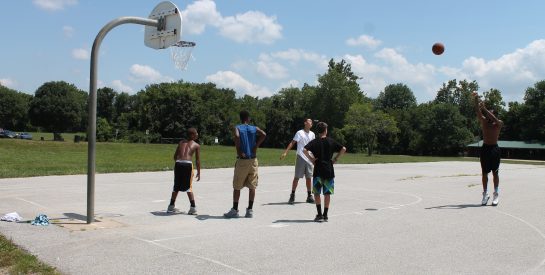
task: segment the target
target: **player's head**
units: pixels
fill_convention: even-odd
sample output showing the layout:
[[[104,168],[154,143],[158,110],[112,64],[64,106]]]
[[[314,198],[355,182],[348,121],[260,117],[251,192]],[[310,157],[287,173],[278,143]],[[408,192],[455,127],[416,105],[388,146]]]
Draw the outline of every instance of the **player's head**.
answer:
[[[306,120],[305,118],[304,125],[304,126],[306,130],[310,130],[312,128],[313,124],[313,120],[311,118],[307,118]]]
[[[317,130],[318,134],[327,134],[327,127],[328,127],[327,123],[323,122],[318,122],[317,126]]]
[[[240,117],[241,122],[244,123],[249,122],[250,118],[250,115],[248,111],[244,110],[242,111],[241,111],[239,115]]]
[[[190,140],[194,140],[198,139],[198,134],[197,129],[192,127],[187,130],[187,136]]]

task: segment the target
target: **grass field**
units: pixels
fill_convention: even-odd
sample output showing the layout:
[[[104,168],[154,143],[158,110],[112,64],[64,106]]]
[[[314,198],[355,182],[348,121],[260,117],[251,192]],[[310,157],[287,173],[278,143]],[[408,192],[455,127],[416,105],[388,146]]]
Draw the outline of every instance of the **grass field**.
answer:
[[[87,142],[74,143],[66,137],[64,142],[60,142],[33,140],[0,139],[0,178],[26,177],[54,175],[87,174]],[[176,148],[176,144],[145,144],[123,143],[97,143],[96,156],[96,173],[133,172],[171,170],[173,166],[173,154]],[[478,161],[474,158],[389,155],[346,154],[338,163],[349,164],[362,164],[385,163],[452,161]],[[203,146],[201,150],[201,168],[214,168],[233,167],[235,162],[235,149],[231,146]],[[260,166],[266,166],[293,165],[296,153],[293,149],[285,160],[278,159],[284,149],[261,148],[258,153]],[[530,164],[544,164],[544,162],[524,162]],[[501,160],[507,163],[517,161]]]
[[[24,177],[54,175],[81,174],[87,173],[87,142],[75,143],[71,141],[60,142],[33,140],[0,139],[0,178]],[[154,171],[169,170],[173,168],[173,154],[176,148],[175,144],[144,144],[122,143],[97,143],[96,156],[96,173]],[[346,154],[339,163],[373,163],[416,162],[469,160],[465,158],[455,157],[423,157],[388,155],[374,155],[370,157],[365,154]],[[203,146],[201,150],[201,168],[210,168],[233,167],[235,160],[235,149],[231,146]],[[293,165],[296,152],[293,150],[284,161],[279,159],[283,149],[260,148],[258,153],[261,166]]]

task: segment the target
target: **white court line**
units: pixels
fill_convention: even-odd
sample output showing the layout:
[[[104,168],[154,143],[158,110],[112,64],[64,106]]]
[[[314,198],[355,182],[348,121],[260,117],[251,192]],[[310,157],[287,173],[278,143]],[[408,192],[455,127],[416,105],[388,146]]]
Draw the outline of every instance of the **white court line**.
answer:
[[[153,200],[152,203],[155,203],[166,202],[166,200]]]
[[[497,209],[496,207],[486,207],[485,209],[492,211],[494,211],[509,217],[513,218],[526,225],[538,233],[538,234],[545,242],[545,233],[544,233],[538,228],[529,222],[519,217],[502,211]],[[432,196],[431,198],[454,201],[455,202],[460,203],[464,203],[464,201],[461,201],[449,198],[440,197],[436,197]],[[540,264],[539,264],[531,270],[532,272],[536,271],[540,268],[545,265],[545,257]]]
[[[186,255],[192,257],[210,262],[227,268],[238,272],[244,274],[249,274],[239,269],[216,260],[201,256],[192,254],[187,252],[180,251],[162,244],[157,243],[154,241],[147,240],[135,237],[131,237],[133,238],[159,247],[178,253]]]
[[[16,199],[29,203],[36,206],[40,207],[44,209],[50,209],[47,207],[34,202],[27,200],[26,200],[22,198],[17,197]]]

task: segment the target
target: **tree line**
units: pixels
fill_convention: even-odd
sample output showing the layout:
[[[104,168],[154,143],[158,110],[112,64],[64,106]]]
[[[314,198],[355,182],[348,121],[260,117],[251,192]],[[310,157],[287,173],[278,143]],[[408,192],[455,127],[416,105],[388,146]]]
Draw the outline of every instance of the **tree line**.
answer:
[[[456,155],[461,153],[467,144],[480,139],[480,129],[476,119],[471,93],[479,89],[477,81],[459,80],[453,79],[443,84],[433,101],[418,104],[412,90],[404,83],[390,84],[375,98],[369,98],[356,82],[360,78],[352,72],[350,65],[343,60],[337,62],[331,58],[326,72],[318,76],[316,85],[305,84],[300,88],[296,87],[284,88],[273,96],[261,98],[249,96],[238,97],[233,89],[218,88],[214,83],[191,83],[182,81],[149,85],[134,95],[116,91],[108,87],[97,89],[97,141],[158,142],[170,138],[174,139],[182,137],[188,128],[195,127],[199,130],[201,143],[210,144],[217,138],[220,144],[233,145],[231,130],[238,122],[238,112],[243,109],[250,111],[253,123],[267,132],[266,147],[285,147],[307,117],[326,122],[330,125],[330,134],[353,152],[423,155]],[[57,133],[87,131],[87,93],[64,81],[53,81],[45,83],[37,89],[33,96],[0,85],[0,127],[17,131],[28,131],[37,130]],[[537,82],[525,91],[524,102],[510,102],[506,105],[499,90],[491,89],[482,93],[485,102],[505,123],[500,140],[545,141],[545,80]]]

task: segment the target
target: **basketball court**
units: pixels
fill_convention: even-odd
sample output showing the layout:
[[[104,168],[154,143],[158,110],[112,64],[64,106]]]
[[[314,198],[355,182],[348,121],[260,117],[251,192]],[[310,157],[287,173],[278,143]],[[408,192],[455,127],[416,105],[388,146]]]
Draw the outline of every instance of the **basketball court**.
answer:
[[[173,177],[172,171],[145,173],[99,174],[96,178],[96,221],[86,225],[86,179],[85,175],[8,179],[0,179],[0,208],[3,214],[16,211],[28,221],[41,213],[48,215],[55,225],[41,227],[23,223],[0,222],[0,232],[44,261],[69,274],[200,274],[204,273],[243,274],[315,273],[380,274],[522,273],[541,274],[545,271],[545,220],[543,216],[545,189],[545,166],[501,164],[500,204],[496,207],[481,205],[480,169],[478,162],[438,162],[430,163],[352,165],[336,165],[336,188],[331,202],[329,223],[312,222],[317,210],[314,205],[305,203],[306,191],[301,180],[294,205],[287,204],[294,167],[261,167],[259,185],[254,206],[254,218],[225,219],[222,215],[232,206],[232,168],[203,170],[201,181],[194,183],[198,215],[192,216],[182,214],[170,215],[165,212],[169,201]],[[176,206],[187,212],[189,203],[185,194],[179,194]],[[248,191],[244,189],[241,196],[240,211],[244,216]]]

